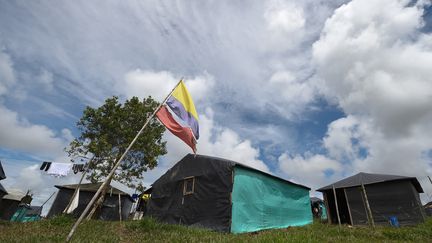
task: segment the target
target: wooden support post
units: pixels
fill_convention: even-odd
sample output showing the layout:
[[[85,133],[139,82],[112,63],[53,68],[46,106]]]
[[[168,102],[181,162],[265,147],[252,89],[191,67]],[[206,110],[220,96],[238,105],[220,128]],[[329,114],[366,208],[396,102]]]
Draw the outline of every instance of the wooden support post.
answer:
[[[354,225],[352,218],[350,207],[349,202],[349,200],[347,196],[346,190],[344,187],[343,191],[344,189],[344,193],[345,197],[348,210],[349,214],[350,221],[351,225]]]
[[[339,212],[338,206],[337,199],[336,191],[334,185],[332,185],[334,197],[336,210],[338,222],[339,225],[341,225],[340,217]]]
[[[119,217],[120,223],[122,220],[122,213],[121,200],[121,196],[119,192],[118,196],[119,210]]]
[[[361,186],[364,197],[366,202],[366,206],[368,214],[368,220],[370,225],[374,228],[375,228],[375,225],[372,212],[370,206],[367,195],[365,188],[362,182]]]

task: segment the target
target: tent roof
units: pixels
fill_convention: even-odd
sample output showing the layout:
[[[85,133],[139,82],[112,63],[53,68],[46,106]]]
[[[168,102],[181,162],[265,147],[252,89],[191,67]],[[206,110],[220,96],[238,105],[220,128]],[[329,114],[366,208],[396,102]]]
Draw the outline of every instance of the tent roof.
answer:
[[[5,188],[0,184],[0,191],[4,192],[4,193],[8,194]]]
[[[416,177],[410,177],[395,175],[378,174],[366,173],[362,172],[347,178],[341,180],[334,183],[318,189],[316,190],[321,192],[332,189],[333,187],[338,188],[345,188],[359,186],[362,184],[366,185],[378,183],[391,181],[410,180],[418,192],[420,193],[424,192],[422,188]]]
[[[4,199],[16,201],[20,201],[27,195],[21,194],[10,193],[4,196],[3,197],[2,199]]]
[[[300,184],[294,183],[285,179],[278,177],[267,172],[262,171],[243,164],[241,163],[226,159],[210,156],[195,154],[197,155],[189,154],[185,156],[181,161],[187,157],[192,157],[205,160],[208,159],[216,160],[221,162],[222,163],[228,163],[232,165],[233,166],[238,166],[255,171],[282,181],[287,183],[295,185],[310,190],[311,188],[305,186]]]
[[[80,185],[80,189],[81,191],[96,192],[99,188],[101,186],[102,182],[98,183],[88,183],[82,184]],[[111,193],[116,195],[120,194],[121,195],[125,195],[129,196],[129,194],[114,187],[110,185],[109,184],[109,188],[107,194],[111,194]],[[77,184],[73,184],[69,185],[55,185],[56,188],[61,189],[69,189],[73,190],[79,185]]]
[[[0,180],[2,180],[6,178],[5,172],[4,172],[1,161],[0,162]]]

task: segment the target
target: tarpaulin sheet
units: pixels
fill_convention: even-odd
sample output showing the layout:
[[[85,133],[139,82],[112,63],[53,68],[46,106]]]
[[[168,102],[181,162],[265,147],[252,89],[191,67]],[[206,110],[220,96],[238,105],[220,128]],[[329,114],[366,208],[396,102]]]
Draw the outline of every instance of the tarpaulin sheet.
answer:
[[[272,177],[267,176],[263,173],[236,166],[235,168],[234,183],[232,195],[232,214],[231,233],[251,232],[265,229],[276,228],[284,228],[290,226],[300,226],[312,223],[312,215],[309,194],[309,190],[303,187]]]

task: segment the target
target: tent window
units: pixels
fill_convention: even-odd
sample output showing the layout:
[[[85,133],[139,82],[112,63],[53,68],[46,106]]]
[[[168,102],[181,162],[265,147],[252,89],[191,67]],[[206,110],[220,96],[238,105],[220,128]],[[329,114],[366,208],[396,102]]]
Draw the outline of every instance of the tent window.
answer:
[[[184,179],[183,194],[184,195],[186,195],[194,193],[194,186],[195,178],[193,177],[188,177]]]

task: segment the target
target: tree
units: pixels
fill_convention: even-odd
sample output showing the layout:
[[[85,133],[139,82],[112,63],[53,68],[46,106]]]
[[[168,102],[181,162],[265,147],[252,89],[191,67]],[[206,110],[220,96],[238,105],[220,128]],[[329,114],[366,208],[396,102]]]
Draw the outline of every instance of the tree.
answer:
[[[114,166],[115,162],[119,159],[152,112],[158,107],[159,103],[150,97],[143,99],[142,102],[136,97],[126,100],[124,104],[119,103],[118,97],[114,96],[112,98],[108,98],[103,105],[98,108],[86,107],[81,118],[76,124],[81,133],[81,135],[72,141],[66,150],[73,163],[77,160],[88,161],[89,157],[93,157],[88,169],[88,174],[87,179],[94,183],[99,182],[105,179]],[[131,188],[136,188],[139,192],[144,190],[142,182],[144,172],[157,166],[157,158],[162,155],[166,154],[166,142],[162,141],[162,135],[166,128],[157,121],[153,119],[144,130],[125,157],[112,179],[126,185]],[[108,186],[102,191],[101,195],[94,208],[95,209],[100,206],[104,199],[105,194]],[[88,216],[93,216],[94,210]]]

